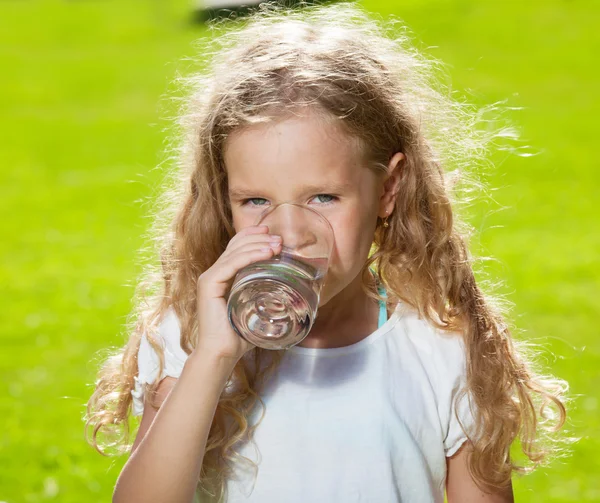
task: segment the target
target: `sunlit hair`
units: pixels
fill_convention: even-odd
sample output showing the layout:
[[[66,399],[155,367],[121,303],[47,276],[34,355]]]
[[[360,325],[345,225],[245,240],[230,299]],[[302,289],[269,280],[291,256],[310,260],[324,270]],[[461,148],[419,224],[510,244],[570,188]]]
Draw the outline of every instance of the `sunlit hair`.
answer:
[[[362,272],[364,290],[378,300],[368,269],[374,269],[387,290],[389,303],[404,302],[441,330],[462,334],[467,347],[467,384],[476,423],[469,463],[471,474],[482,487],[507,485],[513,471],[526,472],[547,459],[558,448],[553,432],[564,426],[566,382],[538,375],[532,367],[532,350],[512,339],[505,313],[507,303],[484,294],[472,271],[475,263],[467,247],[472,228],[458,218],[458,212],[480,186],[473,168],[484,166],[491,146],[513,133],[484,119],[485,114],[499,109],[496,104],[478,109],[452,96],[440,62],[417,51],[405,27],[397,18],[380,22],[355,5],[343,3],[294,10],[270,6],[240,20],[212,24],[216,36],[203,41],[194,60],[201,68],[182,80],[187,97],[179,116],[172,170],[165,181],[149,237],[156,245],[160,260],[151,260],[138,283],[135,306],[127,324],[129,341],[104,362],[87,410],[86,434],[91,428],[89,442],[102,452],[111,447],[125,453],[130,449],[128,424],[140,337],[145,330],[164,367],[164,356],[158,343],[156,328],[164,312],[172,305],[181,323],[181,345],[189,354],[194,347],[197,328],[196,279],[218,259],[234,234],[224,159],[225,142],[233,131],[298,114],[309,109],[337,125],[359,145],[365,167],[383,174],[393,153],[401,151],[407,156],[401,170],[400,190],[387,228],[379,224],[374,235],[372,253]],[[251,440],[256,425],[249,424],[248,417],[258,402],[265,408],[258,391],[277,368],[283,352],[255,349],[238,362],[216,408],[198,486],[220,499],[234,460],[252,462],[236,453],[236,442]],[[508,453],[516,438],[527,459],[518,467]],[[98,433],[107,436],[101,450]],[[158,382],[146,389],[152,395]]]

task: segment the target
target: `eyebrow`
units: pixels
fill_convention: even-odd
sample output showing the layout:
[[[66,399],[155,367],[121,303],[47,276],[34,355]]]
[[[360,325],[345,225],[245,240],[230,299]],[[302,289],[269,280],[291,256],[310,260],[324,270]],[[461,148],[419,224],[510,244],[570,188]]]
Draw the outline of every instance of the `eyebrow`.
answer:
[[[352,184],[347,182],[339,183],[336,182],[332,183],[328,183],[320,185],[308,185],[302,186],[299,190],[300,194],[303,195],[310,193],[318,194],[327,193],[331,193],[333,194],[343,192],[352,187]],[[233,188],[229,190],[230,198],[241,198],[260,197],[256,195],[264,192],[260,189],[255,190],[242,188]]]

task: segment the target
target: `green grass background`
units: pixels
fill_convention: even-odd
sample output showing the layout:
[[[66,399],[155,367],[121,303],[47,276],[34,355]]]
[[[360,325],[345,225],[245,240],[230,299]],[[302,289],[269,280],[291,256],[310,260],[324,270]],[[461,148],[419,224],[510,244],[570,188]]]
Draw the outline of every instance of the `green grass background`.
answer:
[[[206,32],[189,21],[190,2],[128,1],[37,2],[32,0],[0,2],[0,211],[0,278],[3,291],[0,330],[0,501],[9,503],[45,501],[78,502],[108,501],[125,458],[103,458],[84,442],[82,416],[95,377],[97,352],[123,343],[121,328],[130,307],[134,279],[139,272],[135,261],[147,224],[141,199],[151,195],[162,174],[154,168],[161,159],[165,125],[159,106],[182,57],[194,54],[189,43]],[[403,17],[432,55],[448,63],[454,89],[470,93],[473,101],[482,104],[508,98],[508,105],[522,108],[511,115],[535,157],[496,155],[498,169],[488,176],[496,204],[480,203],[474,208],[473,222],[480,231],[475,251],[498,259],[487,267],[490,275],[504,281],[500,291],[515,305],[511,319],[525,337],[545,347],[542,357],[549,371],[569,381],[572,393],[578,396],[570,412],[570,431],[581,438],[570,457],[514,482],[517,500],[535,502],[600,501],[599,423],[600,351],[596,316],[600,309],[597,257],[600,250],[599,215],[594,197],[598,192],[597,119],[600,115],[598,56],[600,49],[597,23],[600,4],[592,0],[468,1],[415,0],[363,1],[371,11]]]

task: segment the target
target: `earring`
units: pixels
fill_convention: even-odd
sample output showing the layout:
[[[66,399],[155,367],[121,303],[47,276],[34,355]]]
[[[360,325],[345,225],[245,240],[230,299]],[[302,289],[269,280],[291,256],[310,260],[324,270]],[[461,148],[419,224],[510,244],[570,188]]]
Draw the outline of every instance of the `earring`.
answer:
[[[389,227],[389,223],[387,222],[388,216],[389,211],[386,211],[386,215],[383,220],[383,226],[384,228],[388,228]]]

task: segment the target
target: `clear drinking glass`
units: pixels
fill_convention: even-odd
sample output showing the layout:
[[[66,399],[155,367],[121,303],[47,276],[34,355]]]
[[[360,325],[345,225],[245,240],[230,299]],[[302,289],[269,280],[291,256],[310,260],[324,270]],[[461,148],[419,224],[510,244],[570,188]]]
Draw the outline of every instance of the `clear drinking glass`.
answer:
[[[231,325],[239,335],[255,345],[267,349],[286,349],[299,343],[308,335],[316,317],[321,291],[334,243],[334,232],[329,222],[321,213],[304,205],[293,203],[283,203],[269,208],[261,214],[255,225],[267,224],[270,234],[280,235],[282,239],[281,252],[272,258],[255,262],[239,271],[234,279],[228,298],[228,317]]]

